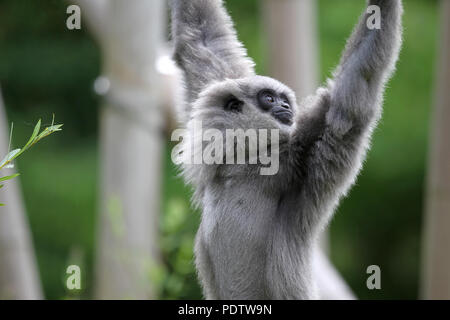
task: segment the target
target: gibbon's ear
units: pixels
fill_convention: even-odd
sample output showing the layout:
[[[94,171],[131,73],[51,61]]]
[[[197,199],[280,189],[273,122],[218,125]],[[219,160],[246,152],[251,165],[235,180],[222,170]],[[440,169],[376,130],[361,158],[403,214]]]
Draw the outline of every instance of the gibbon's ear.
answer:
[[[254,75],[254,63],[247,55],[245,48],[238,40],[230,17],[224,8],[222,0],[171,0],[172,34],[174,45],[174,59],[178,66],[182,69],[187,93],[187,105],[197,99],[199,92],[207,85],[214,81],[219,81],[227,79],[236,79]]]

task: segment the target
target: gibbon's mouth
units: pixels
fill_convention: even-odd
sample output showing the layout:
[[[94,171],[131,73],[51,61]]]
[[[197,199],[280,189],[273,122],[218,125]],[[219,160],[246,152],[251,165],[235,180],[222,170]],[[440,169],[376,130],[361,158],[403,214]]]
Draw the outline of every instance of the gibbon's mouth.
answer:
[[[293,115],[291,111],[287,109],[285,109],[281,110],[273,111],[272,114],[275,118],[284,124],[291,125],[292,123],[292,121]]]

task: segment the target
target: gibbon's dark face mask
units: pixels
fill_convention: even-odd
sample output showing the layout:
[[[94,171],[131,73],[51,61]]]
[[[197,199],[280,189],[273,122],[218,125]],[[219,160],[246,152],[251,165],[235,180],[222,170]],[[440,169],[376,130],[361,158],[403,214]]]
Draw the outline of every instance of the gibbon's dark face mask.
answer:
[[[257,95],[257,100],[259,108],[266,112],[269,112],[276,119],[282,123],[288,125],[292,125],[293,114],[291,106],[288,99],[284,94],[280,94],[270,89],[264,89],[259,91]]]

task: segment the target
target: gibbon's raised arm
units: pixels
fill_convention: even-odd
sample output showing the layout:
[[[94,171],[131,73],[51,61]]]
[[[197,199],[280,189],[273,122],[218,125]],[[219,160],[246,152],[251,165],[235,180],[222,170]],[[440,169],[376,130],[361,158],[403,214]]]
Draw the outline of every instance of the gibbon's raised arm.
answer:
[[[335,73],[334,85],[331,89],[330,108],[327,118],[327,123],[334,125],[337,132],[344,134],[354,126],[364,126],[370,123],[374,116],[380,111],[384,86],[394,69],[398,57],[401,44],[401,17],[403,10],[401,0],[369,0],[369,6],[379,6],[381,15],[381,29],[368,29],[367,22],[372,13],[365,12],[348,42],[339,66]]]
[[[183,72],[187,94],[188,103],[194,101],[202,89],[211,82],[225,80],[226,78],[235,79],[249,76],[254,74],[254,62],[247,57],[247,53],[243,46],[238,40],[231,19],[225,9],[222,0],[171,0],[172,14],[172,34],[175,49],[174,59]]]
[[[383,95],[384,86],[392,73],[400,51],[402,27],[401,28],[402,4],[401,0],[370,0],[368,5],[377,5],[381,10],[381,29],[368,29],[367,20],[372,15],[365,12],[361,17],[358,25],[349,39],[340,64],[334,74],[334,80],[330,81],[328,87],[319,89],[314,106],[303,116],[298,118],[292,141],[294,167],[302,169],[297,173],[303,177],[306,192],[308,197],[319,202],[319,195],[338,193],[344,193],[340,189],[353,181],[360,168],[364,153],[369,144],[370,134],[380,115]]]

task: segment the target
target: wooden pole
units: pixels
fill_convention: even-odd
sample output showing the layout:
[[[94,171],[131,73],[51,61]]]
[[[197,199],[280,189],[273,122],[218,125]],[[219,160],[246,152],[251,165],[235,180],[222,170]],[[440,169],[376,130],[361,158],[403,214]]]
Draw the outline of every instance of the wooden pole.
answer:
[[[421,297],[427,299],[450,299],[450,139],[450,38],[450,1],[444,0],[441,3],[441,25],[440,58],[438,64],[437,86],[435,108],[432,119],[430,142],[428,176],[427,183],[426,206],[425,212],[423,266]]]
[[[6,205],[0,208],[0,300],[9,299],[41,299],[43,298],[35,256],[28,224],[20,191],[20,187],[18,178],[4,182],[4,186],[0,191],[0,202]],[[8,154],[9,136],[8,126],[0,92],[0,159]],[[12,169],[2,169],[0,177],[11,175],[16,172]]]
[[[318,62],[317,25],[317,4],[315,0],[265,0],[263,13],[264,23],[269,53],[269,72],[271,76],[283,82],[292,88],[300,99],[314,93],[318,84]]]
[[[103,74],[95,83],[95,90],[105,97],[100,117],[100,193],[98,235],[96,265],[96,297],[100,299],[142,299],[155,298],[150,277],[158,256],[157,238],[162,160],[164,113],[161,107],[159,76],[156,70],[157,51],[163,41],[165,19],[164,2],[160,0],[133,0],[132,2],[123,0],[78,0],[83,17],[87,19],[90,29],[99,41],[103,55]]]

